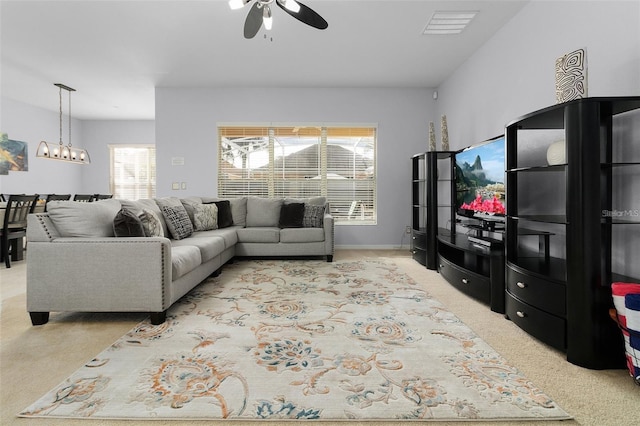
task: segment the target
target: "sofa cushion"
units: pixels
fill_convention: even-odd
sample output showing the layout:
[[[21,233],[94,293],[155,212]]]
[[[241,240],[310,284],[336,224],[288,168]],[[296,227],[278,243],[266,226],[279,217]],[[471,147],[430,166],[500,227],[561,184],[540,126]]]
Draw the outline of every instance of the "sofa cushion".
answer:
[[[290,228],[286,229],[282,229],[280,232],[280,243],[295,243],[318,242],[324,241],[324,230],[321,228]]]
[[[301,228],[303,225],[303,219],[305,211],[305,203],[290,203],[288,204],[283,204],[281,207],[279,222],[279,228]]]
[[[147,237],[165,237],[163,222],[160,218],[157,213],[151,210],[144,208],[138,215],[144,229],[145,235]]]
[[[125,209],[121,209],[116,215],[113,222],[114,235],[117,237],[145,237],[145,230],[139,217],[132,211]]]
[[[283,198],[269,198],[249,197],[247,200],[247,214],[246,227],[277,227],[279,222],[281,207],[283,203]]]
[[[303,220],[303,226],[309,228],[322,228],[325,209],[325,205],[311,205],[307,204],[304,209]]]
[[[200,204],[195,206],[193,216],[194,229],[197,231],[213,230],[218,228],[218,209],[216,204]]]
[[[229,248],[233,246],[238,242],[238,238],[236,230],[242,228],[234,226],[228,228],[212,230],[208,231],[200,231],[194,232],[190,238],[207,237],[219,237],[223,239],[225,243],[225,248]]]
[[[179,240],[190,236],[193,232],[193,226],[184,207],[180,204],[179,206],[162,206],[161,209],[171,235],[174,239]]]
[[[280,229],[275,227],[249,227],[247,228],[241,228],[237,229],[238,241],[240,243],[278,243],[280,239]]]
[[[50,201],[47,206],[48,213],[51,220],[56,227],[62,237],[114,237],[113,220],[122,206],[118,200],[114,199],[108,199],[95,202]]]
[[[172,247],[193,246],[197,247],[200,251],[201,259],[202,263],[209,261],[217,256],[225,250],[225,243],[223,237],[195,238],[190,238],[192,237],[180,240],[172,240],[171,243]]]
[[[178,278],[197,268],[202,263],[201,252],[198,247],[191,245],[187,245],[183,246],[172,246],[171,252],[172,272],[172,281],[174,281]]]

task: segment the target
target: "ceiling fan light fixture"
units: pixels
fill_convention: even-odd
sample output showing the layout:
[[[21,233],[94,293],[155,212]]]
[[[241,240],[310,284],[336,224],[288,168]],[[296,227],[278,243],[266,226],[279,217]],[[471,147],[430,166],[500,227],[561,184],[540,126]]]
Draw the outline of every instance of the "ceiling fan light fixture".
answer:
[[[268,4],[263,6],[263,23],[265,27],[266,30],[271,30],[273,25],[273,20],[270,6]]]
[[[294,13],[298,13],[299,12],[301,8],[299,3],[298,3],[294,0],[278,0],[278,2],[282,4],[286,9]]]
[[[234,10],[243,8],[245,5],[252,1],[253,0],[229,0],[228,4],[231,9]]]

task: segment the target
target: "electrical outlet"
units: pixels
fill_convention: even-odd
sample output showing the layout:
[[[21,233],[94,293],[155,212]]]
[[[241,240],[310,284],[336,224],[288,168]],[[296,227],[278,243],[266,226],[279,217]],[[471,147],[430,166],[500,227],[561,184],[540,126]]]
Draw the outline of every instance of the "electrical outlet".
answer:
[[[406,234],[411,234],[411,226],[406,226],[405,231]]]

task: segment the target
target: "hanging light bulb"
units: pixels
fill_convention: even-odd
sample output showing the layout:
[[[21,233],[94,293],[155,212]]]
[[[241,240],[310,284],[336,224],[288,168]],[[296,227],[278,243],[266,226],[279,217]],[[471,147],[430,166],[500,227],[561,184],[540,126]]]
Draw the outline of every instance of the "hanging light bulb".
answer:
[[[270,30],[272,29],[273,21],[271,10],[269,5],[264,5],[263,8],[263,22],[266,30]]]

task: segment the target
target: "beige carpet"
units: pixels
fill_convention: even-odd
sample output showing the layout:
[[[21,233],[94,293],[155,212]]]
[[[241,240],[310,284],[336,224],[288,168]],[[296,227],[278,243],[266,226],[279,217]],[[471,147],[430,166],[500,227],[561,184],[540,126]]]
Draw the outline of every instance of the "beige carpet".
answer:
[[[18,419],[14,417],[17,412],[58,383],[126,332],[143,318],[139,315],[123,314],[53,314],[49,324],[43,327],[30,327],[24,307],[24,266],[16,262],[11,270],[0,269],[2,285],[2,322],[1,392],[2,424],[65,424],[69,421]],[[490,312],[487,307],[470,300],[453,289],[436,274],[426,270],[402,253],[394,260],[418,282],[428,286],[427,290],[441,301],[485,340],[541,388],[562,407],[575,416],[576,420],[564,423],[603,425],[631,425],[640,415],[638,401],[639,391],[624,370],[606,371],[590,371],[567,363],[562,355],[537,342],[497,314]],[[337,252],[336,259],[355,258],[376,253],[351,252]],[[131,424],[117,421],[92,421],[92,424]],[[387,257],[392,253],[379,253]],[[183,424],[171,421],[166,424]]]

